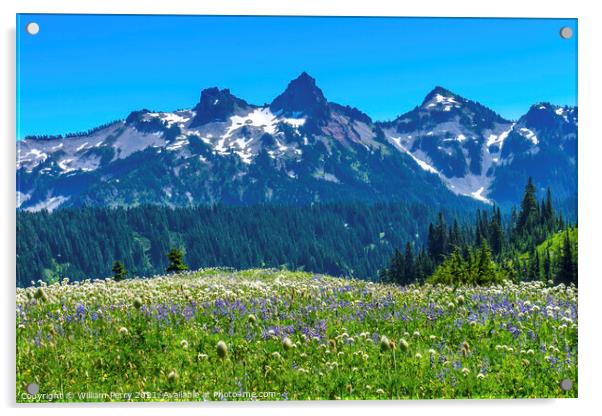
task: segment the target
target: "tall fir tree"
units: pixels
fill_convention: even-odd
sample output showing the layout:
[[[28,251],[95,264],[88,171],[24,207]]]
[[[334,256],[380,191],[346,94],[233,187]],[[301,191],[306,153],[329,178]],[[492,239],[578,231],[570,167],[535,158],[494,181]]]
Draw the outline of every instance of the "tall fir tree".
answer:
[[[540,261],[538,249],[534,248],[531,252],[529,256],[528,271],[528,279],[532,281],[540,280]]]
[[[550,187],[547,188],[545,203],[543,213],[544,220],[549,232],[554,232],[554,211],[552,201],[552,196]]]
[[[546,248],[544,258],[544,275],[546,282],[552,280],[553,274],[552,266],[552,262],[549,248]]]
[[[450,250],[452,250],[456,248],[461,246],[463,241],[459,225],[457,219],[454,219],[450,232],[449,244]]]
[[[439,263],[443,260],[448,251],[448,231],[445,222],[444,216],[442,212],[439,212],[436,225],[434,226],[429,226],[429,234],[428,239],[429,247],[429,253],[435,262]]]
[[[491,222],[489,226],[489,239],[490,245],[492,252],[495,256],[499,256],[502,252],[504,243],[504,237],[503,228],[500,209],[498,207],[494,209],[494,214]]]
[[[539,209],[536,197],[536,190],[531,177],[529,177],[528,182],[525,188],[524,195],[521,204],[521,208],[517,220],[517,230],[519,234],[529,233],[532,229],[535,223],[537,223],[538,213]]]
[[[476,246],[480,246],[484,238],[481,227],[482,222],[480,209],[477,209],[476,215],[475,228],[475,236],[474,240]]]
[[[415,270],[414,257],[411,243],[407,242],[405,247],[404,268],[404,275],[402,280],[402,284],[406,285],[411,283],[416,280],[415,274]]]
[[[565,233],[564,241],[562,251],[559,268],[558,277],[558,283],[563,283],[568,284],[573,283],[577,284],[576,267],[573,256],[573,251],[569,235],[569,230],[567,229]]]

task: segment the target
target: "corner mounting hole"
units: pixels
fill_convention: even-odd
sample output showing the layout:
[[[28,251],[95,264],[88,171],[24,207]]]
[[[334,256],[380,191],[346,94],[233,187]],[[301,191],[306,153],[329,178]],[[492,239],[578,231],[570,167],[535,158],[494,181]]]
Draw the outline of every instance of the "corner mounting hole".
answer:
[[[572,38],[573,34],[573,32],[571,28],[567,26],[568,27],[562,27],[560,31],[560,36],[564,39],[568,39]]]
[[[39,32],[40,28],[38,23],[34,22],[31,22],[26,25],[26,32],[30,35],[37,35]]]

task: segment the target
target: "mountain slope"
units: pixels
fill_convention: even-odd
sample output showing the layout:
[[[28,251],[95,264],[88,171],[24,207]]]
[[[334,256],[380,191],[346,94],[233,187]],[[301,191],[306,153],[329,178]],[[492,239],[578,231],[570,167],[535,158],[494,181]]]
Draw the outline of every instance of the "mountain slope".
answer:
[[[515,122],[505,119],[481,104],[468,100],[441,87],[437,87],[426,96],[421,105],[391,122],[381,124],[387,138],[400,152],[411,154],[424,169],[436,173],[453,192],[489,202],[494,201],[499,204],[513,204],[519,201],[526,178],[532,176],[540,189],[551,187],[557,198],[564,199],[576,195],[577,109],[572,107],[559,107],[548,104],[540,104],[532,107],[527,114]]]
[[[541,103],[531,107],[528,112],[517,121],[507,139],[501,155],[501,164],[495,171],[495,178],[490,189],[491,198],[503,201],[516,201],[522,193],[522,189],[513,185],[518,181],[526,176],[531,176],[541,190],[550,187],[553,191],[556,198],[563,199],[576,199],[577,191],[577,149],[578,127],[578,111],[576,107],[561,107],[552,105],[548,103]]]
[[[208,88],[201,92],[199,103],[190,109],[167,112],[144,110],[134,111],[125,119],[101,126],[88,132],[61,137],[31,137],[17,142],[17,208],[34,211],[72,206],[133,206],[146,203],[179,206],[221,203],[231,205],[245,205],[269,202],[297,205],[314,202],[363,201],[368,202],[396,200],[455,206],[468,204],[466,195],[481,202],[516,203],[527,177],[532,175],[540,188],[551,186],[557,198],[574,198],[576,194],[577,109],[543,104],[534,107],[516,122],[506,120],[486,107],[438,86],[427,95],[421,105],[391,122],[376,122],[356,108],[329,102],[312,77],[303,73],[269,104],[257,106],[235,96],[228,89]]]
[[[29,138],[19,142],[17,169],[18,208],[32,210],[84,205],[115,206],[147,203],[183,206],[211,203],[242,205],[269,202],[292,204],[356,200],[367,201],[405,200],[440,205],[459,205],[467,202],[449,192],[436,175],[426,172],[408,155],[397,151],[386,139],[381,128],[359,110],[328,102],[312,77],[304,73],[289,84],[285,91],[266,106],[252,105],[232,95],[229,90],[210,88],[202,91],[200,101],[194,109],[170,112],[135,111],[126,118],[89,133],[65,138]]]

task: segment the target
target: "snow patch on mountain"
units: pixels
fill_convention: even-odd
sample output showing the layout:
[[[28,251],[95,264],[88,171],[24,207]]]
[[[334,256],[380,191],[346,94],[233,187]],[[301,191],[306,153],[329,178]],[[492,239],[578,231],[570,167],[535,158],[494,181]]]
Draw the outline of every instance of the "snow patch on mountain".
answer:
[[[574,108],[564,107],[559,107],[555,109],[555,114],[562,117],[566,123],[570,123],[572,118],[574,117],[574,113],[575,109]],[[573,121],[577,126],[577,120],[575,119]]]
[[[248,151],[235,151],[235,154],[237,154],[243,163],[247,164],[251,164],[252,163],[252,159],[254,156],[254,154],[252,152]]]
[[[76,148],[76,152],[78,152],[82,150],[88,146],[88,142],[84,142],[84,143]]]
[[[480,187],[477,191],[471,193],[471,196],[476,199],[486,203],[491,203],[491,201],[486,198],[482,195],[485,188],[484,187]]]
[[[488,138],[486,143],[487,147],[494,146],[492,145],[497,145],[501,149],[505,140],[513,129],[516,123],[513,123],[509,128],[498,135],[494,134],[490,134]]]
[[[423,160],[420,159],[415,156],[409,151],[401,144],[401,137],[391,137],[391,139],[395,145],[398,149],[404,152],[408,155],[424,170],[430,173],[439,174],[438,170]]]
[[[57,163],[60,169],[64,171],[64,173],[69,172],[74,170],[74,169],[69,167],[69,164],[75,159],[65,159],[61,160]]]
[[[328,182],[339,183],[340,183],[340,180],[333,174],[322,171],[315,171],[313,175],[316,179],[320,179]]]
[[[276,116],[267,108],[259,108],[244,116],[231,116],[230,119],[231,124],[224,136],[225,138],[232,136],[232,133],[238,129],[246,125],[261,128],[268,134],[274,134],[276,131]]]
[[[295,128],[298,128],[306,123],[306,118],[282,118],[281,121],[285,123],[290,125]]]
[[[228,148],[225,146],[226,142],[226,137],[223,137],[219,139],[214,149],[218,154],[222,154],[223,155],[228,153]]]
[[[255,155],[251,149],[250,146],[253,140],[250,138],[247,139],[243,138],[239,138],[232,142],[231,147],[239,149],[233,152],[238,155],[242,162],[246,164],[251,164],[252,159]]]
[[[69,198],[62,195],[52,196],[42,201],[25,209],[27,211],[34,212],[39,211],[45,209],[51,212],[69,199]]]
[[[186,137],[187,136],[178,136],[174,142],[166,146],[165,149],[168,150],[172,151],[180,149],[185,146],[189,144],[189,142]]]
[[[436,94],[431,101],[424,106],[429,109],[431,108],[442,107],[443,111],[450,112],[453,107],[458,108],[460,107],[460,103],[453,97],[449,96],[445,96],[441,94]]]
[[[489,188],[492,182],[492,178],[482,175],[469,174],[461,178],[443,178],[444,182],[448,185],[448,188],[457,194],[471,197],[480,201],[487,203],[491,203],[491,201],[486,197],[488,188]]]
[[[535,133],[531,130],[527,128],[523,127],[519,129],[519,130],[522,136],[526,138],[531,141],[534,145],[538,145],[539,141]]]
[[[194,118],[194,112],[190,110],[183,110],[185,111],[173,112],[154,112],[146,113],[145,116],[146,119],[157,118],[163,121],[170,127],[174,124],[180,125],[180,126],[190,121],[193,116]]]
[[[25,155],[18,155],[18,168],[22,164],[33,161],[37,164],[44,162],[48,158],[48,154],[38,149],[34,148],[29,150]]]
[[[28,194],[17,191],[16,194],[16,207],[19,208],[20,206],[31,198],[31,194]]]
[[[122,132],[112,145],[116,152],[116,158],[123,159],[138,151],[142,151],[152,146],[165,147],[167,142],[162,132],[142,133],[132,127],[128,127]]]

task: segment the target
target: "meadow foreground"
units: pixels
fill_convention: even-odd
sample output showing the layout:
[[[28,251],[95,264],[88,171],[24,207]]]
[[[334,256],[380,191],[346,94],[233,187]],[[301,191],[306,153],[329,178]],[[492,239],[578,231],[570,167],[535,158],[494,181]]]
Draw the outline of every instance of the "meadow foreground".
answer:
[[[550,287],[538,282],[478,287],[412,286],[404,287],[302,273],[271,270],[232,271],[210,269],[182,274],[120,281],[102,280],[37,286],[17,290],[17,402],[78,401],[384,399],[577,397],[577,288],[562,285]],[[27,392],[32,382],[39,386],[38,395],[30,396]],[[574,385],[566,392],[558,384],[568,378]]]

